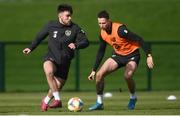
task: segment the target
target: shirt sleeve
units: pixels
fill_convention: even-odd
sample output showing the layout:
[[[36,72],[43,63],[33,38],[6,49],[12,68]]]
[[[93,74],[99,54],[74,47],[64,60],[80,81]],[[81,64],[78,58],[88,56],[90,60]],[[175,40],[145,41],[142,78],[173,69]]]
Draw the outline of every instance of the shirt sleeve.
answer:
[[[96,59],[93,69],[93,71],[96,71],[100,64],[104,56],[106,48],[106,43],[101,37],[100,35],[99,40],[100,38],[99,42],[100,40],[99,46],[98,53],[97,51]]]
[[[47,37],[49,33],[48,34],[49,24],[50,23],[46,24],[36,36],[35,38],[29,46],[28,48],[29,48],[33,51],[41,42],[43,40]]]
[[[85,48],[89,46],[89,42],[85,33],[81,28],[79,28],[77,34],[76,39],[77,37],[75,44],[75,45],[77,49],[81,49]]]
[[[132,41],[138,42],[144,51],[146,55],[150,54],[151,50],[150,52],[150,45],[144,41],[141,37],[127,29],[128,28],[124,25],[123,25],[119,27],[118,30],[118,35],[123,38],[125,38]]]

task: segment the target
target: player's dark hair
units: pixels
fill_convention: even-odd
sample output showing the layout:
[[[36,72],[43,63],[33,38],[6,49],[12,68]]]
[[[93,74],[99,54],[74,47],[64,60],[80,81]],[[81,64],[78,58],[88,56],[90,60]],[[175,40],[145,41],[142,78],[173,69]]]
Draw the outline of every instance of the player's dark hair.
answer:
[[[101,11],[97,14],[98,19],[99,18],[104,18],[109,19],[109,15],[107,11],[105,10],[103,10]]]
[[[73,13],[72,6],[71,6],[67,4],[60,4],[57,9],[57,13],[64,12],[65,11],[69,11],[72,15]]]

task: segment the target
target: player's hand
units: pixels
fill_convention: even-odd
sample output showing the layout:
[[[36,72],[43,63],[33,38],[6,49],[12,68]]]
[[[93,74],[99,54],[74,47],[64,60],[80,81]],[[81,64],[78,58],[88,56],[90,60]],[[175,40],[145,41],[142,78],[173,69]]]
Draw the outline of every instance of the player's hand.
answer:
[[[27,48],[26,47],[23,51],[24,54],[29,54],[31,51],[31,49]]]
[[[154,65],[152,56],[148,56],[147,59],[147,64],[150,69],[153,69]]]
[[[75,50],[76,48],[75,44],[74,43],[70,43],[68,46],[69,48]]]
[[[88,75],[88,80],[94,80],[96,72],[94,71],[93,70],[89,76]]]

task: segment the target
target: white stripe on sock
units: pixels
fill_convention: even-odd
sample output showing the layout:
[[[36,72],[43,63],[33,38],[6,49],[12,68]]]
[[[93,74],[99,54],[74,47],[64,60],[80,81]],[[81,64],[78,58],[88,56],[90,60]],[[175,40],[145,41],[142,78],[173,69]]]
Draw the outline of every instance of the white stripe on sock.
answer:
[[[136,95],[134,94],[130,94],[130,99],[136,99]]]
[[[48,97],[50,96],[46,96],[44,99],[44,101],[47,105],[48,104],[51,98]]]
[[[53,93],[54,99],[56,100],[60,100],[60,96],[58,91],[54,92]]]
[[[97,102],[101,104],[103,103],[103,95],[97,95]]]

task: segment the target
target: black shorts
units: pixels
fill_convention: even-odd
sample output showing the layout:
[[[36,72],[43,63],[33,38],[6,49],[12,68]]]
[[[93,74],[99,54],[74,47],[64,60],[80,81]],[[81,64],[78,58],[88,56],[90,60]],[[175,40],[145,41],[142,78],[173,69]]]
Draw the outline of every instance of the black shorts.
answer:
[[[47,61],[51,61],[56,67],[56,73],[55,71],[54,76],[57,76],[55,77],[60,78],[64,80],[67,80],[68,75],[69,71],[70,65],[71,62],[68,60],[64,61],[59,64],[60,63],[56,63],[56,61],[52,58],[47,56],[45,57],[44,58],[44,62]]]
[[[114,53],[113,53],[111,57],[114,61],[118,63],[118,68],[124,67],[127,63],[131,61],[135,61],[137,65],[139,64],[140,56],[139,50],[138,49],[136,50],[132,53],[128,55],[124,56]]]

